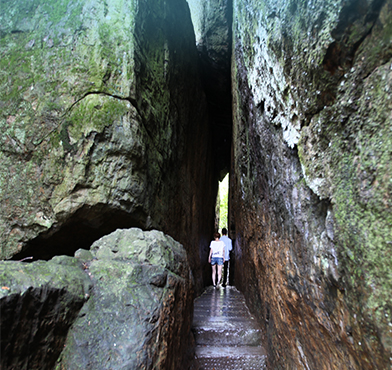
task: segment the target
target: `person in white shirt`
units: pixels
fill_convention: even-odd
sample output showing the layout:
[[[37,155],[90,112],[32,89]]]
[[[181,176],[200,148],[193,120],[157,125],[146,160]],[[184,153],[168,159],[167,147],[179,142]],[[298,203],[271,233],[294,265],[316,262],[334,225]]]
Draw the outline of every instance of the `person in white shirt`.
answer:
[[[222,267],[224,263],[225,251],[225,243],[219,240],[220,236],[220,233],[214,233],[214,240],[210,244],[210,251],[208,261],[212,267],[212,281],[215,289],[220,284],[222,276]],[[216,272],[218,274],[218,278],[216,281]]]
[[[230,252],[232,249],[232,241],[227,235],[227,230],[226,228],[222,228],[222,237],[219,239],[225,243],[225,248],[224,265],[223,278],[223,282],[222,286],[225,287],[228,283],[229,259],[230,261]]]

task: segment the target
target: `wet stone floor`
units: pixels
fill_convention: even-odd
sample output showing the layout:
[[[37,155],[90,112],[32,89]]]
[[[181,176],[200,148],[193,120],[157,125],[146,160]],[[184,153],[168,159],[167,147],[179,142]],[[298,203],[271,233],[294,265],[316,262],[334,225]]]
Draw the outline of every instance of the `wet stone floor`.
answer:
[[[196,343],[196,358],[192,369],[202,370],[261,369],[266,369],[266,354],[261,342],[262,336],[256,320],[249,312],[242,294],[234,286],[216,288],[208,287],[204,293],[195,300],[194,307],[193,331]]]

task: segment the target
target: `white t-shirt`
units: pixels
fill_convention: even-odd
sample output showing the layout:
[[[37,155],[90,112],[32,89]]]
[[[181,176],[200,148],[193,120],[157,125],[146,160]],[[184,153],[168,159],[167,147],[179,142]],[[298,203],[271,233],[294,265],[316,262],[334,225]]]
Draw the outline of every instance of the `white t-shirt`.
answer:
[[[212,241],[210,245],[210,249],[212,249],[212,252],[211,257],[222,258],[224,257],[224,253],[225,243],[222,241]]]
[[[230,255],[229,253],[232,249],[232,240],[225,235],[224,235],[219,239],[224,242],[226,247],[225,248],[225,261],[228,261],[230,259]]]

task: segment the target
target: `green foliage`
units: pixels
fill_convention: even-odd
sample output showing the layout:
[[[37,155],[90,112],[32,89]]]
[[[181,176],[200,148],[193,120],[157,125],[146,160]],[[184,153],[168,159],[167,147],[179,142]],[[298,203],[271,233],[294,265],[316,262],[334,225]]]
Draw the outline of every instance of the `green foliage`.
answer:
[[[219,185],[220,208],[219,227],[220,229],[229,227],[228,226],[228,205],[229,183],[229,175],[228,173]]]

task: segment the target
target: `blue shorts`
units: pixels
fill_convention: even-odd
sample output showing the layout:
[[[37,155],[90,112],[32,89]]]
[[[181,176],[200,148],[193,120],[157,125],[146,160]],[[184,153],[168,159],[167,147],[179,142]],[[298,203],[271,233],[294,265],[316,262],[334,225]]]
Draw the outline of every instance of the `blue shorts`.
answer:
[[[219,265],[223,265],[223,258],[216,257],[212,257],[211,260],[211,265],[215,265],[215,264]]]

